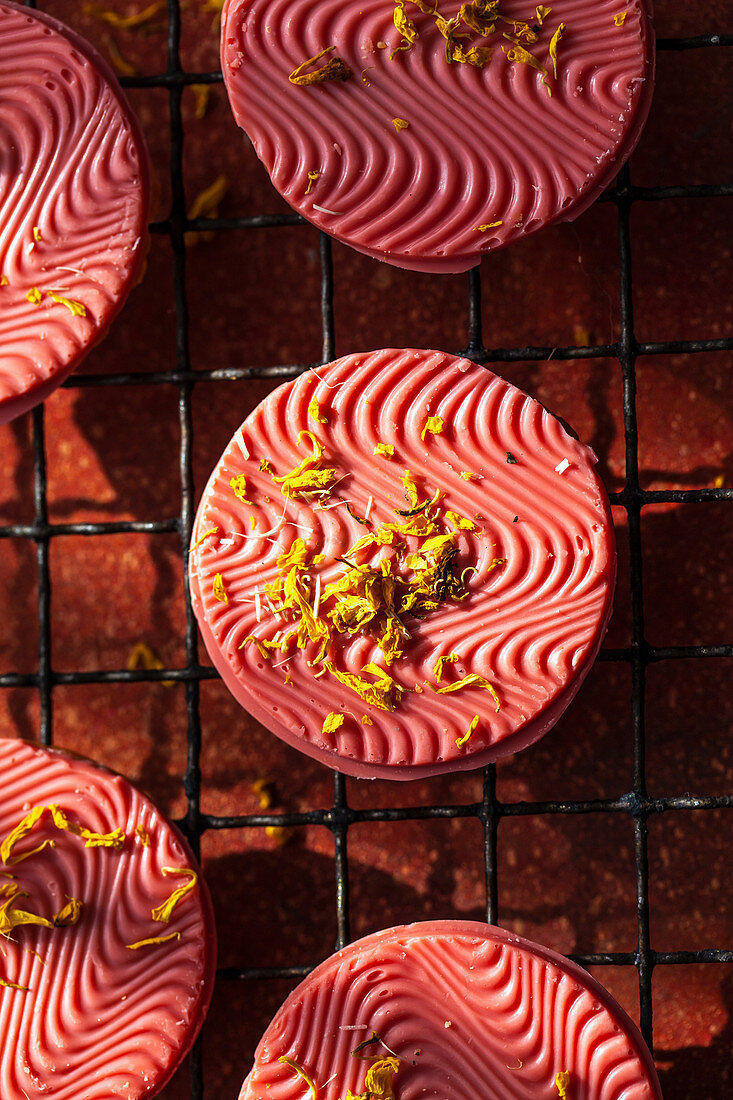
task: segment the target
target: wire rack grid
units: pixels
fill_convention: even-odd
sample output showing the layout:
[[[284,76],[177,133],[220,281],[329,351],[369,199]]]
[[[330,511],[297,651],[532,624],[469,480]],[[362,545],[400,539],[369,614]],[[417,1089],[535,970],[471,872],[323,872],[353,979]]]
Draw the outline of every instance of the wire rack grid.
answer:
[[[641,510],[651,504],[733,501],[732,488],[645,490],[640,486],[636,400],[636,359],[641,356],[733,351],[733,338],[639,342],[634,333],[630,217],[633,204],[671,200],[733,197],[733,183],[639,187],[631,184],[628,165],[598,201],[616,207],[618,241],[620,336],[615,343],[575,346],[486,347],[483,341],[481,268],[469,272],[467,292],[467,342],[461,353],[480,363],[613,358],[620,364],[625,442],[625,484],[610,500],[627,512],[630,571],[631,637],[629,646],[601,649],[599,661],[623,663],[630,669],[633,757],[627,792],[615,798],[505,802],[497,797],[495,765],[484,769],[481,800],[466,804],[354,809],[347,802],[345,777],[335,772],[331,808],[297,813],[264,813],[221,816],[202,812],[200,803],[202,732],[199,693],[200,682],[218,677],[214,669],[200,661],[196,623],[188,600],[183,667],[56,672],[51,661],[51,583],[48,552],[52,539],[64,535],[93,536],[123,533],[177,533],[180,538],[181,568],[187,593],[188,550],[194,514],[192,407],[197,386],[243,379],[291,377],[334,357],[334,270],[329,236],[319,234],[322,357],[316,362],[233,369],[193,370],[190,363],[185,234],[189,231],[232,231],[307,224],[296,214],[187,219],[183,169],[184,131],[181,102],[185,86],[221,83],[221,71],[187,72],[181,62],[181,3],[168,0],[167,67],[163,73],[121,79],[125,87],[166,89],[169,102],[171,207],[168,216],[151,224],[151,232],[169,237],[174,259],[172,294],[175,306],[176,364],[174,371],[96,375],[76,373],[64,385],[71,388],[101,388],[137,385],[175,388],[178,394],[180,497],[179,514],[153,521],[49,523],[43,405],[31,413],[34,463],[34,521],[0,526],[0,539],[32,539],[37,556],[39,645],[37,672],[0,674],[0,688],[35,688],[40,700],[40,742],[50,746],[54,740],[53,688],[64,685],[173,681],[184,684],[187,713],[187,764],[183,782],[188,811],[179,823],[197,854],[207,830],[321,826],[331,831],[334,841],[335,906],[339,948],[351,940],[348,855],[349,831],[356,823],[461,818],[478,820],[483,831],[486,919],[496,925],[502,921],[497,871],[498,826],[503,819],[534,815],[625,815],[633,821],[637,941],[634,951],[585,953],[569,956],[584,966],[633,966],[637,970],[641,1029],[648,1044],[653,1045],[652,973],[655,967],[676,964],[733,962],[733,949],[723,946],[697,950],[656,951],[650,943],[648,825],[650,816],[683,809],[698,812],[733,807],[733,795],[650,797],[645,766],[645,695],[647,667],[654,662],[733,658],[733,645],[653,646],[645,638]],[[298,964],[279,967],[219,968],[217,982],[303,977],[313,966]],[[716,50],[733,46],[733,34],[712,33],[686,38],[657,38],[658,52]],[[199,1041],[191,1056],[190,1100],[210,1096]]]

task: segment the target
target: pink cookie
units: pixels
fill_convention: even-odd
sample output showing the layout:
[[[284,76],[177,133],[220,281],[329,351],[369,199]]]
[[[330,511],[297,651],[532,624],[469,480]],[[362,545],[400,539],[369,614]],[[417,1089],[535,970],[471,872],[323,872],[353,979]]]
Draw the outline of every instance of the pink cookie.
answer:
[[[51,17],[3,0],[0,8],[0,292],[0,424],[16,416],[46,398],[65,379],[91,347],[103,337],[141,272],[146,247],[150,184],[147,153],[137,123],[111,69],[86,41]]]
[[[392,928],[360,939],[321,964],[296,988],[277,1013],[256,1050],[254,1065],[240,1093],[240,1100],[301,1100],[308,1095],[303,1075],[310,1077],[320,1100],[331,1100],[368,1091],[387,1100],[515,1100],[662,1100],[652,1059],[635,1025],[602,986],[581,969],[553,951],[489,925],[466,921],[435,921]]]
[[[308,0],[226,0],[222,28],[222,68],[235,119],[248,135],[280,194],[304,217],[343,242],[375,258],[420,271],[460,272],[476,265],[484,253],[520,239],[544,225],[576,217],[608,186],[635,146],[648,113],[653,86],[654,46],[649,0],[559,0],[537,7],[525,0],[476,0],[460,6],[459,0],[438,0],[439,15],[423,0],[370,0],[313,4]],[[304,87],[288,80],[299,66],[328,49],[295,80],[329,66],[335,79]]]
[[[124,779],[80,759],[15,740],[0,740],[0,932],[5,936],[0,961],[0,1094],[4,1099],[105,1100],[112,1096],[133,1100],[157,1094],[188,1051],[202,1023],[212,993],[215,959],[213,915],[209,896],[191,852],[178,831]]]
[[[615,575],[614,541],[606,494],[595,471],[596,457],[537,402],[484,368],[441,352],[387,350],[344,358],[279,387],[252,412],[227,447],[204,492],[195,524],[190,571],[193,605],[210,656],[235,697],[258,720],[288,743],[348,775],[405,779],[482,765],[531,744],[551,727],[575,694],[593,662],[610,614]]]

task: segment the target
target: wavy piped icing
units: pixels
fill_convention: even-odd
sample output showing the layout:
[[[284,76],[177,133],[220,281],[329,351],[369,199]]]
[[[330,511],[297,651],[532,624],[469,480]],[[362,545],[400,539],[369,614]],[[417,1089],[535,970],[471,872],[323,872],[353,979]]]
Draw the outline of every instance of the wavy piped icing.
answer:
[[[301,1100],[305,1084],[280,1057],[289,1058],[314,1078],[321,1100],[363,1093],[365,1064],[350,1053],[375,1030],[383,1043],[374,1043],[362,1053],[377,1058],[392,1052],[402,1061],[393,1086],[398,1100],[557,1100],[556,1074],[567,1072],[571,1077],[566,1095],[574,1100],[662,1100],[654,1065],[637,1028],[609,994],[583,970],[545,948],[478,922],[438,921],[387,929],[353,943],[320,965],[289,997],[273,1019],[256,1050],[253,1068],[240,1092],[240,1100]]]
[[[334,767],[351,774],[405,778],[480,765],[531,743],[552,725],[579,687],[598,649],[610,612],[615,574],[615,554],[608,505],[591,450],[572,438],[539,403],[482,367],[439,351],[386,350],[346,357],[279,387],[252,412],[225,450],[199,504],[193,543],[216,527],[190,554],[193,605],[210,655],[238,701],[279,737]],[[411,620],[404,655],[389,671],[409,691],[392,714],[365,704],[357,694],[309,664],[319,647],[263,658],[246,637],[273,638],[288,627],[261,600],[258,620],[257,593],[278,577],[277,559],[298,537],[324,556],[323,585],[344,573],[341,558],[365,531],[342,506],[317,511],[305,500],[287,499],[259,463],[267,457],[276,476],[291,470],[304,456],[296,441],[301,429],[311,429],[324,445],[324,459],[344,476],[330,501],[345,500],[359,517],[368,512],[374,526],[395,521],[395,509],[405,508],[402,475],[407,468],[427,495],[443,490],[442,506],[466,517],[481,516],[476,530],[458,533],[459,568],[477,567],[467,579],[468,599],[445,602],[421,621]],[[492,682],[502,702],[498,714],[488,691],[472,688],[441,696],[428,688],[437,658],[456,652],[455,678],[477,673]],[[370,661],[383,662],[375,641],[367,636],[338,635],[334,648],[337,667],[356,674]],[[442,417],[444,432],[420,440],[428,415]],[[322,732],[324,718],[333,711],[346,714],[343,726],[331,733]],[[250,505],[237,499],[229,483],[243,473]],[[482,719],[466,744],[456,745],[476,713]],[[373,454],[378,442],[395,446],[392,460]],[[315,398],[327,423],[314,422],[307,410]],[[213,594],[219,574],[229,603]],[[489,568],[495,558],[507,558],[502,568]]]
[[[279,192],[299,213],[336,238],[373,257],[416,270],[459,272],[475,265],[482,254],[519,239],[553,221],[575,217],[606,187],[636,144],[648,112],[653,84],[653,39],[646,0],[556,0],[541,29],[538,45],[528,47],[549,70],[549,95],[539,73],[526,64],[509,62],[502,50],[512,47],[497,30],[489,39],[471,38],[460,41],[495,47],[486,68],[446,62],[446,42],[433,19],[408,1],[405,10],[420,35],[411,50],[391,55],[402,39],[393,22],[394,0],[347,3],[325,0],[315,6],[308,0],[226,0],[222,28],[222,68],[235,120],[247,133]],[[352,79],[305,88],[288,83],[288,74],[327,46],[353,70]],[[534,4],[508,0],[500,5],[505,16],[534,22]],[[560,21],[567,25],[558,50],[558,76],[554,78],[547,48]],[[460,0],[447,0],[436,5],[446,20],[458,14]],[[393,118],[406,120],[410,126],[397,133]],[[477,226],[502,223],[482,233]],[[621,27],[613,18],[625,12]],[[308,172],[319,173],[311,185]]]
[[[152,920],[151,911],[187,880],[162,872],[162,868],[192,867],[192,855],[178,833],[145,798],[123,779],[85,762],[15,740],[0,740],[0,839],[7,837],[33,806],[57,803],[71,820],[101,834],[120,828],[127,834],[123,848],[86,847],[83,840],[54,828],[46,817],[13,850],[13,855],[29,851],[48,838],[56,844],[8,868],[14,879],[0,875],[0,883],[14,882],[26,894],[16,907],[50,918],[71,896],[84,902],[80,922],[67,928],[17,927],[2,945],[0,979],[28,988],[27,992],[0,986],[0,1094],[4,1099],[107,1100],[112,1096],[133,1100],[154,1095],[167,1080],[194,1040],[210,1000],[214,962],[213,919],[207,889],[201,882],[177,904],[169,925]],[[181,939],[132,951],[127,944],[177,931]],[[141,825],[151,840],[148,848],[134,834]]]
[[[43,14],[2,1],[0,10],[0,273],[4,278],[0,291],[0,422],[10,419],[45,397],[78,363],[82,356],[105,332],[139,274],[146,244],[150,185],[147,153],[137,124],[111,70],[88,43],[60,23]],[[85,316],[76,316],[69,307],[51,298],[49,292],[84,306]],[[42,295],[37,305],[27,298],[36,290]]]

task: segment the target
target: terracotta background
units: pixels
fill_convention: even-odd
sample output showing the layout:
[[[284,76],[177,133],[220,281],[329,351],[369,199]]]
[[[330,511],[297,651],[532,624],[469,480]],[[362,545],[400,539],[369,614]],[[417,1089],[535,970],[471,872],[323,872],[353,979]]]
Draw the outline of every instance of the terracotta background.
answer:
[[[637,202],[631,216],[635,334],[640,341],[728,338],[722,351],[641,358],[637,363],[640,472],[642,488],[701,488],[733,484],[731,241],[730,198]],[[651,795],[728,795],[728,808],[660,813],[649,821],[651,944],[657,951],[732,947],[730,852],[733,848],[730,658],[658,661],[647,669],[647,782]],[[308,225],[221,231],[187,249],[190,358],[194,370],[317,362],[321,355],[319,238]],[[176,519],[180,510],[178,388],[171,384],[94,388],[72,379],[45,404],[50,522]],[[500,922],[563,952],[634,951],[637,937],[633,824],[625,814],[507,817],[498,828]],[[125,669],[135,643],[143,641],[171,668],[185,667],[185,601],[180,536],[174,533],[53,537],[50,548],[52,665],[55,672]],[[259,828],[206,832],[201,851],[218,912],[222,967],[314,965],[333,949],[336,935],[333,838],[326,828],[302,827],[285,846]],[[488,347],[614,342],[619,332],[617,210],[601,201],[573,224],[552,228],[483,262],[483,338]],[[413,918],[485,915],[482,831],[477,819],[356,824],[348,833],[352,936]],[[641,522],[646,639],[655,646],[733,643],[731,501],[645,506]],[[53,689],[53,741],[122,771],[174,818],[183,814],[187,718],[184,685],[90,683]],[[500,800],[616,798],[632,788],[631,676],[625,661],[599,662],[554,732],[497,771]],[[659,55],[656,96],[646,131],[631,162],[631,181],[642,186],[730,182],[732,173],[730,47]],[[381,265],[334,244],[335,354],[402,344],[460,350],[467,342],[467,277],[414,275]],[[733,980],[731,964],[659,965],[653,976],[655,1050],[666,1100],[718,1100],[731,1091]],[[271,779],[278,811],[316,809],[333,804],[333,775],[273,739],[234,705],[218,679],[201,683],[203,812],[226,815],[256,812],[255,779]],[[495,367],[564,418],[596,449],[608,489],[618,491],[625,481],[621,373],[617,360],[553,360]],[[288,212],[230,116],[223,88],[215,85],[204,120],[195,120],[191,89],[183,92],[186,203],[222,173],[229,179],[221,217]],[[85,377],[176,368],[172,249],[167,235],[152,236],[147,274],[104,343],[89,355],[79,373]],[[236,1097],[258,1037],[292,982],[220,980],[203,1035],[206,1097]],[[37,565],[32,540],[0,539],[0,674],[38,670]],[[272,381],[202,381],[193,388],[193,465],[197,494],[233,431]],[[37,6],[64,19],[109,55],[110,39],[140,74],[157,74],[166,69],[164,20],[136,30],[112,30],[72,0],[45,0]],[[32,416],[0,429],[0,525],[33,522]],[[347,798],[354,807],[468,803],[481,797],[481,775],[396,785],[347,780]],[[155,87],[130,91],[150,145],[159,190],[158,217],[170,211],[168,92]],[[658,0],[657,31],[664,37],[728,31],[731,9],[723,2]],[[215,15],[202,0],[182,4],[183,68],[200,73],[217,67]],[[34,686],[0,690],[0,733],[37,739],[40,703]],[[616,507],[620,576],[607,647],[629,645],[630,619],[626,514]],[[602,967],[593,972],[638,1020],[638,983],[634,967]],[[190,1096],[186,1065],[162,1095],[171,1100]],[[146,4],[109,0],[108,8],[128,14]]]

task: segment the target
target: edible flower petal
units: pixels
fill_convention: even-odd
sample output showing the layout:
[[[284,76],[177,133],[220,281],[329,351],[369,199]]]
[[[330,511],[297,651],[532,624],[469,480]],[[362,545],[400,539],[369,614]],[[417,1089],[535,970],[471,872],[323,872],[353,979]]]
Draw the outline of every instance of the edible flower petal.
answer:
[[[470,722],[466,732],[459,738],[455,742],[457,747],[462,747],[470,738],[477,726],[479,719],[479,715],[475,715]]]
[[[277,1060],[288,1066],[302,1078],[307,1085],[311,1092],[313,1100],[317,1100],[318,1091],[318,1087],[313,1079],[298,1063],[286,1056],[282,1055]]]
[[[346,81],[353,75],[351,70],[341,58],[333,57],[320,68],[310,73],[305,71],[326,55],[330,53],[336,48],[332,44],[304,62],[289,74],[288,79],[292,84],[299,86],[310,86],[326,82]]]
[[[187,868],[179,868],[161,867],[162,872],[165,876],[170,874],[187,876],[189,881],[174,890],[168,898],[159,906],[152,909],[152,918],[156,921],[169,923],[176,907],[183,898],[194,889],[198,880],[198,875],[194,870]]]
[[[328,734],[333,733],[343,725],[346,716],[342,713],[336,712],[330,712],[324,720],[322,727],[322,732]]]
[[[425,437],[428,432],[434,435],[442,434],[445,426],[443,419],[439,416],[429,416],[421,432],[421,440],[425,441]]]

